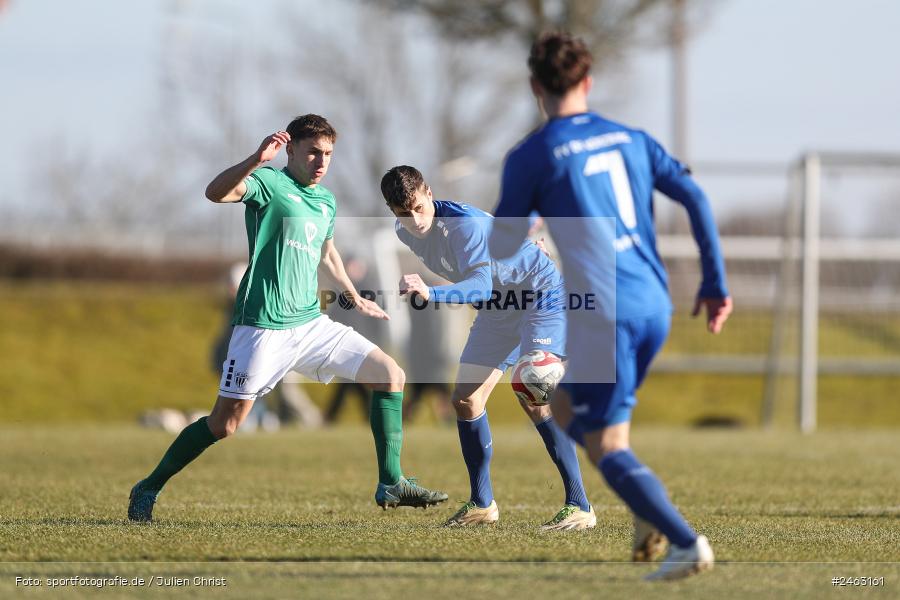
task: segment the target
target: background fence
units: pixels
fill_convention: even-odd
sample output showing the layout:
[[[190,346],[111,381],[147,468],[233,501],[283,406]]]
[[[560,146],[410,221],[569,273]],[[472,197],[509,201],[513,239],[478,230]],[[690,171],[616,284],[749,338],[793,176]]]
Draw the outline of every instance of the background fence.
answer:
[[[714,389],[718,378],[741,378],[751,386],[738,394],[757,406],[759,423],[791,422],[808,432],[815,428],[817,399],[823,395],[853,410],[900,382],[900,221],[895,215],[900,195],[900,157],[887,155],[811,153],[788,165],[756,163],[699,163],[694,171],[710,197],[719,222],[736,311],[723,336],[711,336],[689,316],[699,280],[697,253],[683,209],[662,197],[656,202],[660,249],[669,270],[671,291],[676,307],[672,337],[653,369],[658,373],[699,375]],[[0,236],[1,243],[60,257],[74,251],[95,251],[108,256],[137,256],[165,272],[165,265],[188,261],[206,261],[205,276],[215,272],[215,265],[245,259],[246,245],[241,207],[217,207],[213,221],[200,220],[176,230],[159,230],[151,222],[140,228],[113,227],[99,221],[90,227],[70,227],[48,220],[8,224]],[[345,256],[367,264],[378,287],[391,291],[402,273],[423,270],[422,266],[395,238],[392,218],[356,218],[345,216],[338,219],[339,248]],[[451,355],[461,349],[472,315],[470,309],[445,312],[443,341]],[[408,315],[398,314],[387,329],[387,343],[401,355],[409,345],[411,326]],[[190,271],[181,265],[178,280],[190,279]]]

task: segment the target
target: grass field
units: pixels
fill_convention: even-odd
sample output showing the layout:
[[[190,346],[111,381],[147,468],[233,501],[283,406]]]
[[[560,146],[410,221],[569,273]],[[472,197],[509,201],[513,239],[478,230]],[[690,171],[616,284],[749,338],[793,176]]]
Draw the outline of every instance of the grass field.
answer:
[[[214,400],[217,380],[210,367],[210,347],[221,326],[224,300],[211,287],[120,284],[85,282],[0,282],[0,354],[4,373],[15,373],[15,386],[7,388],[0,423],[93,422],[133,422],[142,410],[161,407],[208,410]],[[641,391],[635,420],[644,423],[684,425],[704,417],[723,417],[748,425],[758,424],[763,393],[763,377],[751,375],[712,375],[705,373],[657,373],[650,377]],[[819,378],[819,418],[821,427],[900,427],[900,403],[895,400],[900,377],[856,377],[828,375]],[[701,324],[678,311],[664,353],[737,354],[765,354],[770,326],[768,315],[737,310],[722,336],[705,335]],[[823,318],[820,334],[822,355],[847,355],[900,358],[900,318],[867,316],[836,320]],[[500,386],[490,402],[493,422],[518,423],[523,418],[508,387]],[[794,426],[793,388],[790,384],[776,413],[782,426]],[[333,389],[318,384],[307,386],[312,398],[324,406]],[[363,423],[365,419],[352,403],[347,422]],[[420,410],[420,424],[428,421],[430,414]]]
[[[884,587],[853,591],[884,598],[900,596],[900,447],[894,432],[828,432],[806,437],[777,433],[636,428],[633,442],[640,455],[659,473],[689,520],[710,537],[720,562],[712,573],[673,585],[638,582],[651,567],[626,564],[631,537],[628,514],[592,468],[584,468],[586,486],[600,518],[596,530],[575,534],[540,534],[535,527],[553,514],[563,500],[557,477],[534,430],[525,426],[495,426],[494,486],[502,517],[496,528],[446,531],[438,526],[469,493],[455,430],[420,427],[408,430],[404,448],[405,471],[451,494],[451,503],[438,509],[382,511],[374,505],[374,458],[369,431],[360,427],[239,436],[213,447],[166,488],[151,527],[124,523],[127,489],[153,466],[173,436],[126,426],[0,428],[0,597],[36,595],[15,585],[15,576],[227,577],[228,588],[181,588],[182,592],[209,597],[371,597],[471,598],[520,594],[559,598],[615,597],[817,598],[854,592],[831,586],[832,576],[884,577]],[[108,597],[167,596],[177,590],[155,586],[140,590],[120,588],[102,590]],[[95,597],[96,589],[67,589],[64,597]]]

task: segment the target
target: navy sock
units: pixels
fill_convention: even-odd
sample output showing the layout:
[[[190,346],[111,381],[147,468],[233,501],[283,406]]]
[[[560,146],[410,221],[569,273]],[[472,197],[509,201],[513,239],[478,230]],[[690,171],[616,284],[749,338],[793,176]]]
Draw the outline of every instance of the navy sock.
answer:
[[[469,473],[471,492],[470,500],[475,502],[478,507],[484,508],[490,505],[493,499],[493,494],[490,476],[490,463],[493,451],[491,434],[486,411],[474,420],[458,420],[457,422],[462,453]]]
[[[588,512],[590,508],[583,485],[579,464],[573,441],[559,428],[552,416],[535,426],[543,439],[549,455],[557,467],[562,478],[566,494],[565,503],[580,507],[583,511]]]
[[[579,446],[585,449],[584,436],[583,431],[577,419],[573,418],[569,426],[566,431],[567,435]]]
[[[644,466],[630,450],[621,450],[605,455],[599,462],[599,469],[612,489],[616,492],[636,515],[654,525],[675,545],[681,547],[691,546],[697,540],[697,535],[671,502],[662,483],[648,467]]]

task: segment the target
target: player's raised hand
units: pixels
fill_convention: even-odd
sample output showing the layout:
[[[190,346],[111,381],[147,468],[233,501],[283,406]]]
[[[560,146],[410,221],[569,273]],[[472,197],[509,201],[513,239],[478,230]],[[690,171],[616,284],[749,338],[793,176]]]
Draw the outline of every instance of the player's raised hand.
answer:
[[[725,323],[734,308],[731,297],[719,298],[702,298],[698,297],[695,303],[692,313],[692,317],[697,317],[700,313],[702,308],[706,309],[707,327],[709,332],[715,334],[720,333]]]
[[[367,316],[384,320],[391,320],[388,314],[375,302],[362,297],[356,294],[353,299],[354,307],[356,310]]]
[[[540,250],[540,251],[548,257],[550,257],[550,254],[546,247],[545,239],[546,238],[542,237],[534,242],[535,244]]]
[[[419,295],[426,301],[430,299],[430,292],[428,287],[418,274],[405,274],[401,279],[399,285],[399,291],[400,295],[406,295],[415,293]]]
[[[285,131],[278,131],[264,138],[256,153],[257,159],[261,162],[266,162],[275,158],[282,147],[290,142],[290,135]]]

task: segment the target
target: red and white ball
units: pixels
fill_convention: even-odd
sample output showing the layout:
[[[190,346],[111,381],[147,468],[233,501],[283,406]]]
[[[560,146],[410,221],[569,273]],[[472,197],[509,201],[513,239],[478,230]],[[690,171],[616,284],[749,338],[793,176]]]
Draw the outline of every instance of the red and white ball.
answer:
[[[534,406],[542,406],[548,404],[551,396],[564,374],[565,370],[561,360],[553,354],[538,349],[521,356],[514,366],[511,382],[513,391],[520,400]]]

